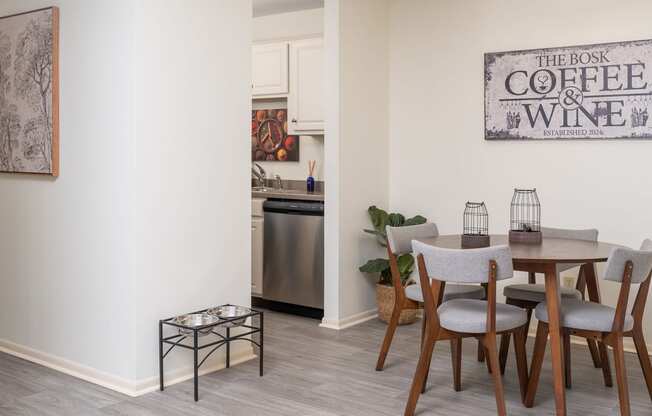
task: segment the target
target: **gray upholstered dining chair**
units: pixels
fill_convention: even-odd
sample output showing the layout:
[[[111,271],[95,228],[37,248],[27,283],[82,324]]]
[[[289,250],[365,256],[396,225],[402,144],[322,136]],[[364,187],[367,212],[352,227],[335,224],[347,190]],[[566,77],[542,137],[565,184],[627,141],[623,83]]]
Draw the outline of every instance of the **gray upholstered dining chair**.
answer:
[[[506,415],[502,378],[499,369],[496,340],[497,334],[516,333],[515,347],[517,360],[517,366],[522,399],[525,398],[528,377],[525,344],[527,318],[525,310],[513,305],[501,304],[496,303],[496,281],[513,277],[513,269],[511,251],[507,245],[484,248],[462,250],[436,247],[416,241],[412,242],[413,251],[416,255],[427,323],[426,334],[405,410],[405,416],[413,416],[415,411],[418,399],[423,390],[429,370],[433,349],[438,340],[453,340],[453,372],[455,391],[461,390],[460,347],[462,338],[475,337],[483,344],[494,382],[498,415]],[[443,301],[445,291],[450,283],[486,283],[487,300],[469,299],[455,299]]]
[[[395,293],[395,302],[391,318],[388,324],[377,362],[376,371],[382,371],[386,357],[392,342],[395,331],[398,325],[401,312],[406,309],[418,309],[423,301],[421,289],[418,284],[413,284],[406,287],[402,284],[397,262],[398,256],[412,251],[411,240],[421,238],[430,238],[439,236],[437,226],[433,223],[426,223],[417,225],[398,227],[387,226],[386,231],[388,246],[387,246],[393,285]],[[457,298],[484,299],[485,295],[484,287],[478,285],[449,285],[443,295],[446,300]],[[422,339],[425,326],[425,318],[424,316],[422,330]]]
[[[503,292],[507,304],[518,306],[527,310],[528,322],[528,328],[531,318],[532,312],[540,302],[545,301],[545,284],[536,284],[536,276],[534,272],[529,272],[527,284],[516,284],[505,286]],[[578,230],[546,227],[541,227],[542,236],[545,238],[572,239],[588,241],[598,241],[598,229],[582,229]],[[586,285],[582,264],[557,264],[557,276],[568,270],[580,267],[577,282],[575,288],[560,287],[560,294],[563,299],[583,299]],[[510,341],[509,334],[501,337],[501,342],[499,355],[501,371],[504,375]],[[599,349],[604,349],[604,346],[598,347],[593,340],[587,340],[595,368],[599,368],[602,366]],[[564,334],[564,340],[565,358],[570,356],[570,335]],[[565,377],[566,387],[571,388],[570,365],[567,365]]]
[[[612,307],[579,299],[562,299],[561,308],[561,325],[563,329],[573,335],[596,340],[613,348],[621,416],[630,416],[630,407],[623,344],[623,336],[632,337],[634,341],[650,397],[652,400],[652,369],[642,330],[643,313],[649,290],[652,268],[652,240],[647,239],[643,243],[640,250],[621,248],[614,248],[609,257],[603,279],[621,283],[617,306]],[[535,316],[539,320],[528,389],[525,405],[529,408],[533,405],[545,351],[549,329],[547,305],[544,301],[535,308]],[[631,312],[627,312],[631,284],[639,285],[638,290]]]

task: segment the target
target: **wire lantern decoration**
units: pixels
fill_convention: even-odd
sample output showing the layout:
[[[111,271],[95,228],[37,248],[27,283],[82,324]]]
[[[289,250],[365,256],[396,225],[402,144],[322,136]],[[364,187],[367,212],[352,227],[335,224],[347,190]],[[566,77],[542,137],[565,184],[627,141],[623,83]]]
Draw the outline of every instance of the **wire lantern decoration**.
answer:
[[[514,189],[514,193],[510,207],[510,221],[509,242],[524,243],[540,244],[542,240],[540,227],[541,221],[541,208],[539,199],[535,188],[533,189]]]
[[[463,231],[461,244],[463,248],[473,248],[488,247],[490,243],[488,228],[488,212],[484,202],[466,202],[463,218]]]

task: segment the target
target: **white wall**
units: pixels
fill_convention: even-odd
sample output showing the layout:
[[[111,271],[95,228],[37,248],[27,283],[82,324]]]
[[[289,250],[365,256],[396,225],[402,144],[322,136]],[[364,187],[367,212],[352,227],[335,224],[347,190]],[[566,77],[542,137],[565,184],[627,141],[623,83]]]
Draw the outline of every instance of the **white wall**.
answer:
[[[483,138],[483,53],[488,52],[650,38],[651,2],[643,0],[629,1],[627,7],[618,7],[606,0],[549,1],[542,7],[535,7],[532,3],[501,0],[460,2],[452,0],[431,1],[395,0],[391,6],[390,127],[390,199],[392,209],[421,213],[437,223],[443,233],[460,233],[463,207],[466,200],[483,200],[487,202],[490,218],[490,233],[504,233],[508,228],[509,204],[514,187],[536,187],[542,203],[542,220],[545,225],[565,227],[597,227],[601,240],[638,247],[643,238],[652,236],[652,218],[647,207],[652,206],[651,178],[649,164],[652,142],[634,141],[486,142]],[[615,305],[618,286],[604,281],[602,288],[604,302]],[[652,342],[652,309],[648,307],[645,322],[648,342]]]
[[[130,377],[130,345],[114,340],[124,338],[133,304],[130,288],[130,253],[126,244],[130,227],[129,208],[129,172],[132,154],[129,144],[133,117],[130,99],[130,56],[132,13],[131,1],[35,0],[6,0],[0,3],[0,16],[58,4],[60,8],[60,67],[61,173],[58,179],[32,175],[0,174],[0,222],[2,229],[0,237],[0,345],[7,347],[24,346],[125,378]]]
[[[135,337],[136,379],[141,380],[157,374],[157,319],[224,303],[246,305],[250,303],[251,256],[250,167],[242,163],[250,154],[250,90],[251,2],[239,0],[193,0],[190,8],[187,0],[165,1],[145,0],[137,11],[135,95],[135,107],[138,115],[134,130],[136,166],[133,180],[137,187],[132,199],[135,203],[134,238],[135,245],[134,272],[138,325]],[[168,368],[190,365],[191,355],[178,352]]]
[[[7,349],[129,393],[155,385],[157,358],[157,322],[161,318],[223,302],[248,304],[250,285],[250,218],[249,167],[241,163],[249,154],[251,2],[240,0],[176,0],[163,3],[151,0],[57,0],[6,0],[0,3],[0,16],[55,4],[60,7],[61,21],[61,175],[57,180],[33,175],[0,174],[0,265],[0,348]],[[176,376],[189,366],[181,353],[167,366]]]
[[[253,19],[253,41],[258,42],[266,42],[278,40],[288,40],[323,36],[324,30],[324,10],[320,8],[257,17]],[[316,161],[316,167],[314,176],[316,180],[324,180],[324,135],[316,135],[314,136],[300,136],[300,160],[296,162],[258,162],[267,172],[268,178],[273,178],[276,174],[280,175],[283,179],[306,180],[308,173],[308,163],[311,159]],[[287,108],[287,100],[283,99],[263,100],[258,99],[253,102],[253,109],[268,109]]]
[[[327,230],[327,264],[339,257],[339,271],[335,267],[327,268],[326,280],[339,279],[337,283],[327,282],[327,296],[333,296],[336,289],[339,302],[327,297],[327,305],[338,303],[338,312],[329,309],[325,311],[325,324],[335,326],[349,319],[375,310],[375,286],[372,278],[359,272],[358,267],[370,258],[383,254],[375,240],[362,232],[363,228],[370,227],[366,209],[371,205],[386,207],[388,203],[388,104],[389,10],[387,1],[369,0],[357,1],[341,1],[326,13],[339,13],[339,31],[335,39],[339,47],[339,95],[330,97],[329,106],[335,98],[339,109],[335,115],[329,110],[329,116],[338,117],[336,144],[330,149],[331,142],[327,141],[327,168],[337,170],[332,173],[327,172],[327,185],[326,228],[335,227],[338,233]],[[330,176],[337,176],[336,205],[329,204]],[[329,210],[337,210],[336,217],[329,217]],[[328,120],[329,126],[333,129],[333,120]],[[337,238],[337,243],[328,237]],[[330,139],[330,129],[326,135]],[[333,250],[339,251],[334,256]]]
[[[341,287],[340,277],[342,273],[341,261],[340,238],[340,144],[341,137],[340,130],[340,60],[340,0],[326,0],[324,6],[324,25],[325,89],[325,133],[329,139],[324,146],[324,171],[325,181],[328,185],[325,190],[324,229],[324,317],[322,326],[339,327],[340,311],[339,307]]]

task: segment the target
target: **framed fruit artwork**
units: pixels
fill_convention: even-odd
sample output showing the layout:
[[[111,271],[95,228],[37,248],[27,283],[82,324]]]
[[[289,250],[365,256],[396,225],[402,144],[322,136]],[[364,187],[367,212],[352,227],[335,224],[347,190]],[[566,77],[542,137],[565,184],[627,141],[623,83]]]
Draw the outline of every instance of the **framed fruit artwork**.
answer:
[[[267,109],[265,110],[252,110],[252,131],[251,135],[252,145],[252,161],[299,161],[299,136],[287,135],[287,110],[283,109]]]

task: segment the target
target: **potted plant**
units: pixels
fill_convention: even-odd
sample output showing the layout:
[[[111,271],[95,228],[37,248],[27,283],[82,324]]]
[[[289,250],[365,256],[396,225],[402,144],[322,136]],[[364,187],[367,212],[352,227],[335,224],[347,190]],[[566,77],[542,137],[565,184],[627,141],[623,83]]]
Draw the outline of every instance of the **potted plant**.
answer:
[[[392,284],[392,277],[388,258],[377,258],[368,261],[358,269],[362,272],[373,274],[379,277],[376,286],[376,295],[379,317],[382,321],[386,322],[390,320],[395,301],[395,293]],[[369,206],[368,213],[374,229],[364,229],[364,232],[374,235],[381,246],[387,247],[386,225],[395,227],[415,225],[425,223],[427,219],[419,215],[407,219],[400,213],[389,213],[375,206]],[[398,256],[397,261],[402,285],[405,286],[411,283],[410,276],[414,269],[415,260],[409,252]],[[402,311],[398,324],[407,324],[416,321],[416,309]]]

